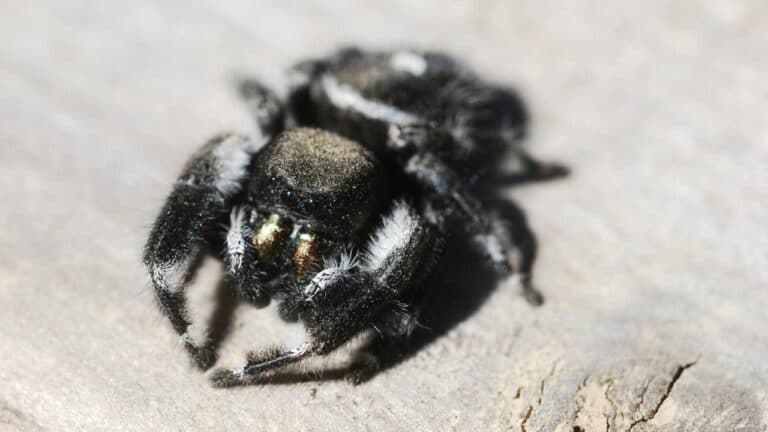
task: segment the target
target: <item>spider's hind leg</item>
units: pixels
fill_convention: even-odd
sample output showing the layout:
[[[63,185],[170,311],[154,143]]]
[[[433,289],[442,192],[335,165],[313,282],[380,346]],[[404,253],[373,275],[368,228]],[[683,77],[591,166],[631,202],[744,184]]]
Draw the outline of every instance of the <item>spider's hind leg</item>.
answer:
[[[446,219],[441,215],[453,216],[461,221],[465,231],[470,237],[472,245],[500,276],[507,276],[514,270],[522,272],[523,294],[528,302],[535,305],[541,304],[544,298],[531,284],[530,272],[532,267],[532,260],[527,259],[525,245],[517,241],[533,239],[533,235],[525,222],[516,229],[526,234],[522,236],[510,235],[499,218],[486,210],[480,201],[466,189],[463,178],[451,167],[434,154],[429,144],[440,139],[439,132],[427,127],[418,128],[393,126],[390,130],[390,147],[394,150],[411,149],[411,155],[403,163],[404,172],[424,190],[428,197],[427,201],[441,204],[432,206],[427,213],[428,218],[436,220]],[[517,268],[513,269],[512,261],[518,261]],[[511,251],[515,252],[516,258],[512,256]],[[435,225],[442,226],[442,222]]]
[[[306,60],[292,66],[288,71],[288,93],[286,103],[287,107],[286,120],[286,126],[289,127],[314,125],[316,122],[316,109],[310,89],[312,83],[322,72],[326,67],[325,61],[319,60]]]
[[[569,175],[569,169],[562,164],[538,160],[527,152],[520,141],[526,136],[529,119],[528,109],[519,94],[513,90],[472,80],[460,79],[445,88],[450,98],[458,107],[460,123],[447,125],[454,142],[461,148],[471,153],[483,154],[487,157],[502,151],[509,151],[518,164],[518,168],[511,178],[517,182],[544,181]]]
[[[567,166],[556,162],[541,161],[532,156],[517,143],[512,143],[511,146],[513,155],[520,164],[520,171],[510,177],[516,182],[537,181],[543,181],[552,180],[568,176],[571,172]]]

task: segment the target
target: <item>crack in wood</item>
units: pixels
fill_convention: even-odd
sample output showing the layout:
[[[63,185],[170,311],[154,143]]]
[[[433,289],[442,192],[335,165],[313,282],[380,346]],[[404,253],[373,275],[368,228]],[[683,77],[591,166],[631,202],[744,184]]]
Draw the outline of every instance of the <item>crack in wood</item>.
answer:
[[[526,424],[529,419],[531,415],[533,410],[533,406],[529,405],[520,425],[520,427],[522,432],[527,432]]]
[[[604,392],[604,396],[609,405],[611,411],[615,413],[615,408],[614,401],[610,398],[609,393],[612,388],[613,388],[614,384],[614,378],[607,378],[605,382],[606,384],[605,390]],[[609,413],[604,411],[603,414],[605,418],[605,428],[606,432],[610,431],[610,418]]]
[[[675,385],[685,371],[695,365],[699,359],[697,359],[689,363],[678,366],[664,393],[657,404],[647,417],[645,415],[632,423],[627,431],[632,431],[637,425],[646,423],[655,417],[671,393]]]
[[[590,377],[589,373],[583,380],[579,386],[574,394],[574,398],[573,399],[576,406],[573,413],[571,417],[571,423],[575,423],[575,422],[583,408],[584,398],[578,399],[580,392],[586,387]]]
[[[559,361],[555,361],[552,366],[550,371],[541,381],[539,388],[539,394],[537,400],[536,406],[541,406],[544,392],[547,381],[553,377],[558,367]],[[522,432],[527,432],[527,427],[526,425],[532,414],[534,405],[530,404],[527,409],[521,421],[520,428]]]
[[[644,403],[645,396],[648,390],[651,383],[656,377],[655,375],[652,375],[644,385],[644,386],[639,396],[639,401],[636,406],[636,409],[639,413]]]
[[[0,400],[0,424],[9,427],[13,426],[19,430],[30,431],[43,431],[44,429],[32,418],[23,412],[13,407],[9,404],[2,400]]]

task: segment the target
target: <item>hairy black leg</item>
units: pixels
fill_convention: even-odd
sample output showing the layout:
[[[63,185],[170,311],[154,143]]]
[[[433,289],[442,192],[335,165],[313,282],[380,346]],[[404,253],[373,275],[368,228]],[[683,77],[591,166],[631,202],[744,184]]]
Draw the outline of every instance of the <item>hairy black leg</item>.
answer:
[[[382,361],[387,362],[386,354],[378,349],[384,344],[388,346],[403,342],[417,325],[416,312],[397,299],[410,296],[430,270],[435,255],[439,253],[441,237],[434,227],[424,222],[408,204],[398,202],[384,218],[382,224],[375,230],[360,259],[356,264],[330,266],[318,274],[309,285],[325,293],[332,302],[317,303],[302,317],[309,331],[316,340],[323,341],[325,350],[339,346],[363,328],[372,328],[382,337],[355,353],[346,378],[350,383],[357,384],[368,380],[378,372]],[[403,352],[394,349],[393,353]]]
[[[407,348],[407,338],[403,336],[399,337],[384,337],[375,340],[355,354],[353,360],[345,377],[349,384],[358,385],[368,381],[374,377],[383,370],[402,359]]]
[[[352,384],[357,385],[367,381],[374,377],[383,368],[402,357],[405,347],[410,336],[416,328],[422,326],[417,322],[418,310],[400,301],[395,301],[381,311],[374,320],[371,326],[375,332],[376,338],[372,340],[353,354],[353,358],[346,376],[347,381]]]
[[[293,350],[271,349],[256,353],[249,354],[247,363],[244,367],[232,369],[217,369],[210,376],[211,384],[217,387],[227,387],[247,384],[263,376],[264,374],[299,361],[313,354],[317,348],[312,342],[306,342]]]
[[[238,82],[238,91],[249,110],[261,134],[265,136],[273,136],[283,130],[285,118],[285,110],[283,105],[275,93],[264,85],[257,81],[252,79],[243,79]]]
[[[253,210],[247,207],[234,207],[230,214],[230,224],[227,234],[224,255],[224,262],[226,266],[228,277],[233,287],[242,298],[254,306],[261,307],[266,306],[269,301],[269,295],[263,290],[264,272],[258,268],[257,252],[251,240],[253,235],[250,223],[251,216]]]
[[[354,357],[345,375],[345,379],[352,385],[359,385],[371,379],[380,371],[381,367],[380,360],[376,353],[372,351],[371,347],[377,343],[375,342],[370,346],[365,348],[354,354]]]
[[[473,243],[478,251],[486,257],[499,274],[506,275],[511,271],[507,248],[505,246],[506,240],[500,238],[499,233],[491,217],[482,206],[478,199],[469,193],[464,186],[462,179],[449,167],[431,153],[417,153],[408,160],[404,167],[406,174],[419,183],[429,193],[437,195],[452,206],[455,214],[464,221],[464,227],[471,236]]]
[[[454,137],[435,124],[418,122],[409,124],[390,124],[388,128],[387,147],[397,155],[401,162],[406,161],[408,157],[416,153],[421,153],[428,152],[436,155],[449,154],[455,152],[455,143],[453,143]]]
[[[448,130],[454,141],[459,147],[470,153],[493,155],[508,150],[512,152],[511,156],[519,162],[520,169],[516,176],[517,182],[530,181],[543,181],[568,175],[568,169],[560,164],[539,161],[526,152],[521,145],[521,139],[525,137],[529,121],[528,110],[522,98],[514,90],[485,83],[469,76],[455,80],[443,88],[446,98],[451,101],[450,105],[454,116],[442,126]]]
[[[388,307],[383,310],[376,318],[372,326],[382,337],[408,337],[419,325],[417,321],[417,317],[418,313],[406,304],[399,301],[395,301]]]
[[[208,368],[215,360],[212,344],[208,341],[193,341],[188,332],[191,323],[184,291],[193,270],[193,263],[197,262],[202,252],[210,252],[211,245],[219,233],[219,227],[226,219],[227,213],[247,182],[251,160],[260,146],[249,138],[230,134],[223,134],[212,139],[204,145],[188,160],[171,193],[153,225],[144,253],[144,262],[149,271],[161,309],[171,322],[174,329],[182,338],[185,347],[196,364],[202,368]],[[264,141],[281,129],[284,111],[275,95],[255,81],[242,81],[239,90],[252,112]]]
[[[471,137],[445,131],[437,125],[426,123],[417,123],[405,125],[390,124],[388,131],[388,147],[399,155],[410,155],[414,153],[430,153],[440,158],[444,155],[449,155],[455,151],[454,146],[458,143],[459,147],[469,149],[477,147],[473,142]],[[504,143],[504,148],[511,151],[511,156],[519,162],[519,168],[511,175],[507,176],[505,183],[516,183],[551,180],[569,175],[570,171],[567,167],[561,164],[552,162],[544,162],[536,159],[532,156],[516,142],[514,137],[496,137],[492,139]]]
[[[528,303],[532,305],[542,305],[544,300],[543,296],[535,287],[532,282],[532,273],[536,252],[536,242],[535,237],[523,214],[515,205],[511,203],[511,208],[516,210],[517,214],[505,216],[512,218],[502,220],[499,214],[489,214],[493,234],[503,243],[504,250],[510,251],[507,256],[513,262],[512,267],[515,271],[522,289],[521,293]],[[506,223],[508,219],[513,223]]]
[[[516,174],[518,182],[529,181],[544,181],[564,177],[570,174],[569,168],[561,164],[553,162],[546,162],[540,161],[534,158],[519,146],[519,144],[512,144],[511,146],[514,157],[517,158],[521,165],[521,171]]]
[[[256,148],[255,143],[248,138],[234,135],[221,135],[211,140],[195,153],[187,163],[152,228],[144,253],[144,262],[148,269],[161,309],[169,319],[175,330],[182,338],[185,347],[197,365],[206,369],[215,359],[206,342],[194,342],[187,332],[191,324],[184,291],[193,270],[193,265],[203,253],[208,251],[212,240],[216,235],[232,200],[240,191],[247,172],[247,167]]]
[[[373,289],[385,290],[392,295],[399,294],[412,285],[421,275],[418,271],[432,261],[431,256],[437,242],[437,234],[432,226],[426,224],[409,204],[399,200],[384,217],[381,225],[374,232],[364,251],[358,256],[345,251],[336,259],[328,262],[325,268],[317,273],[303,290],[306,302],[322,306],[336,304],[342,299],[347,291],[354,292],[362,285],[373,285]]]
[[[438,215],[448,212],[462,220],[464,229],[470,236],[472,244],[477,251],[485,257],[498,274],[505,276],[509,275],[513,269],[510,260],[510,250],[514,250],[520,257],[520,250],[499,219],[485,210],[480,201],[466,189],[463,179],[449,166],[429,150],[432,129],[428,127],[392,126],[389,132],[390,137],[389,146],[395,150],[405,149],[412,155],[403,162],[404,172],[421,186],[432,198],[426,201],[430,204],[424,211],[427,216],[437,221],[441,219]],[[541,304],[542,298],[530,283],[530,266],[526,269],[517,268],[518,271],[529,271],[522,275],[524,296],[531,304]],[[435,205],[441,201],[443,206]]]
[[[314,104],[312,99],[310,86],[312,81],[324,70],[325,66],[324,61],[308,60],[297,64],[290,68],[288,72],[288,89],[286,123],[288,127],[315,125],[316,121],[316,116]]]
[[[439,236],[435,229],[423,221],[412,207],[399,201],[384,218],[382,223],[374,232],[359,260],[340,265],[333,263],[318,273],[307,286],[312,295],[306,299],[308,307],[299,313],[309,332],[315,340],[322,343],[324,351],[334,349],[362,330],[377,324],[390,326],[381,332],[396,328],[395,314],[399,311],[403,313],[398,318],[406,317],[403,309],[392,309],[399,299],[411,292],[421,281],[429,269]],[[401,327],[405,328],[404,322],[400,322]]]

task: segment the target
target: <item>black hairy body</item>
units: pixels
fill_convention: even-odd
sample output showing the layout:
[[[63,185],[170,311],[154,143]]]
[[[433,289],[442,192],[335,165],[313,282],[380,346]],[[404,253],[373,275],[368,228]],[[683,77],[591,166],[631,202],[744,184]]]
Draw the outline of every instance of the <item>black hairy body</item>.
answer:
[[[377,52],[343,49],[326,58],[301,62],[291,70],[291,85],[285,103],[257,81],[242,81],[239,89],[261,132],[260,142],[243,136],[224,134],[210,140],[190,158],[151,230],[144,257],[161,307],[197,365],[207,369],[216,359],[210,341],[194,341],[189,335],[190,320],[184,290],[202,255],[211,254],[224,262],[229,281],[243,300],[258,308],[276,299],[283,319],[302,321],[307,331],[307,342],[293,349],[274,349],[250,356],[245,367],[217,370],[210,376],[215,385],[224,386],[251,382],[309,357],[327,354],[361,333],[375,331],[389,338],[408,337],[418,320],[418,291],[440,254],[444,238],[454,225],[460,225],[474,247],[501,277],[514,270],[509,251],[518,247],[497,219],[466,189],[467,178],[489,158],[510,150],[531,179],[546,179],[566,174],[561,166],[534,161],[520,146],[519,139],[525,135],[526,115],[520,98],[508,90],[485,83],[453,59],[440,54],[413,51]],[[526,274],[522,279],[527,300],[535,304],[541,300]],[[358,364],[367,372],[375,371],[375,361],[367,360]]]

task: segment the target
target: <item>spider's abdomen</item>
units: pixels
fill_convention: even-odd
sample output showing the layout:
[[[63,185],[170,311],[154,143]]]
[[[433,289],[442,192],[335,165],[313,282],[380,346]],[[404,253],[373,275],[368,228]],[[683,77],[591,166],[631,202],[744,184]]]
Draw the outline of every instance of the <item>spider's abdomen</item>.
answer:
[[[418,51],[369,52],[345,48],[321,62],[322,66],[310,82],[303,103],[312,105],[314,109],[305,124],[313,124],[359,141],[383,156],[388,154],[387,140],[390,126],[431,125],[437,127],[447,139],[440,142],[431,151],[439,153],[441,157],[451,163],[466,161],[467,157],[495,155],[524,135],[527,122],[527,113],[523,102],[513,91],[482,81],[459,62],[438,53]]]
[[[368,225],[378,209],[380,201],[388,198],[387,194],[382,194],[381,167],[373,153],[358,143],[326,131],[309,128],[296,128],[282,133],[276,137],[260,152],[254,165],[254,179],[250,189],[253,200],[278,212],[285,212],[318,230],[329,231],[341,237],[352,237],[362,228]]]

